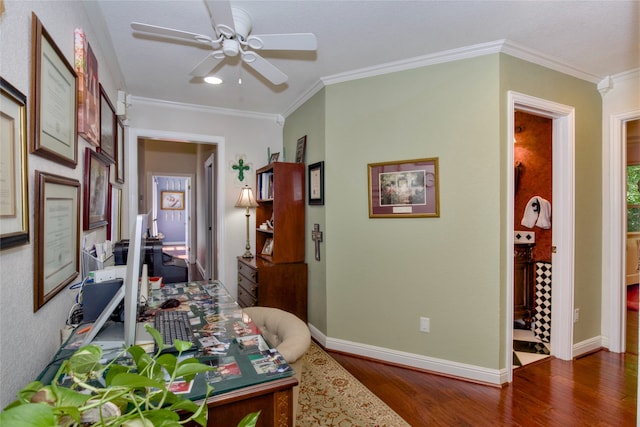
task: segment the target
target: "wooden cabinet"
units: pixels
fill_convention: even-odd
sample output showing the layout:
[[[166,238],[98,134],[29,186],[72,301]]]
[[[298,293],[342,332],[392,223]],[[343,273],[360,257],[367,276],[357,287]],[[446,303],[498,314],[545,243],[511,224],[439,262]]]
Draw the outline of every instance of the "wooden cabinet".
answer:
[[[238,257],[238,302],[241,307],[259,306],[276,307],[294,314],[306,323],[307,319],[307,263],[297,263],[275,264],[258,257],[251,259]]]
[[[535,299],[534,270],[533,249],[536,244],[516,244],[514,250],[514,320],[524,320],[528,325],[531,320],[532,312],[534,307]]]
[[[238,303],[243,307],[259,305],[279,308],[292,313],[307,323],[307,266],[305,261],[305,167],[303,163],[276,162],[256,170],[256,198],[259,205],[256,209],[256,258],[238,258]],[[269,222],[269,227],[260,226]]]

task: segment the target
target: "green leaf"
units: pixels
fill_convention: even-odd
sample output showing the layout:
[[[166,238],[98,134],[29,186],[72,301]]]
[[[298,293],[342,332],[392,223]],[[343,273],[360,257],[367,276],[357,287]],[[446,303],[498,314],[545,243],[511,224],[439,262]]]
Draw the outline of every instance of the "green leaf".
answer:
[[[94,371],[98,371],[105,367],[100,364],[100,360],[102,356],[102,349],[96,345],[87,345],[89,346],[82,347],[71,356],[68,360],[68,368],[77,373],[88,373]]]
[[[163,348],[164,344],[164,341],[162,335],[154,328],[151,325],[147,324],[145,326],[146,331],[151,334],[158,347],[159,348]]]
[[[118,386],[130,388],[142,388],[149,387],[162,389],[166,388],[163,382],[157,381],[135,373],[131,373],[125,372],[114,376],[111,382],[111,386]]]
[[[168,353],[164,353],[157,357],[156,362],[164,368],[170,376],[172,375],[178,362],[176,356],[173,354]]]
[[[53,407],[42,403],[30,403],[7,409],[0,413],[0,426],[13,427],[50,427],[57,426],[54,414]]]
[[[87,394],[81,393],[64,387],[60,387],[57,389],[58,401],[58,406],[64,406],[75,407],[82,406],[92,396]]]
[[[146,418],[152,422],[154,426],[164,425],[164,421],[176,422],[180,420],[179,415],[175,412],[169,409],[158,409],[146,415]]]
[[[214,370],[216,368],[199,363],[196,359],[194,363],[188,359],[179,364],[175,372],[176,377],[184,377],[188,381],[193,378],[196,374]]]
[[[178,340],[174,340],[173,345],[179,352],[183,352],[188,350],[193,346],[192,342],[188,341]]]
[[[180,410],[187,411],[191,413],[195,413],[199,409],[199,405],[187,399],[181,399],[174,403],[170,408],[177,411]]]
[[[242,419],[238,425],[238,427],[254,427],[256,424],[258,420],[259,414],[260,416],[260,411],[257,412],[249,414]]]

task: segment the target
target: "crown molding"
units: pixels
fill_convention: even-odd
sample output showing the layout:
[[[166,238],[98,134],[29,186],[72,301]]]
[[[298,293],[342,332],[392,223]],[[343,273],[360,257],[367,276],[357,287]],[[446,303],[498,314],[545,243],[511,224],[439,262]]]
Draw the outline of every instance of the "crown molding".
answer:
[[[382,64],[376,66],[359,69],[323,77],[314,85],[297,99],[283,114],[286,117],[314,95],[321,89],[329,85],[381,75],[417,68],[498,53],[503,53],[571,76],[597,84],[602,78],[583,71],[552,57],[505,39],[467,46],[435,53]]]
[[[172,101],[130,95],[130,104],[133,109],[137,105],[145,105],[183,110],[188,111],[209,113],[239,117],[273,121],[279,124],[283,123],[282,115],[278,114],[263,113],[206,106],[195,104],[184,103]]]

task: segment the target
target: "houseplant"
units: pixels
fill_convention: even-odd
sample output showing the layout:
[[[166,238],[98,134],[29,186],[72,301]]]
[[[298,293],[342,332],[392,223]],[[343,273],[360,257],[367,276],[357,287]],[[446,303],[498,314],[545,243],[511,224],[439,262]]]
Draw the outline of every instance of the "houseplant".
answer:
[[[0,414],[0,426],[13,427],[93,426],[154,427],[177,427],[192,421],[205,427],[207,416],[206,399],[213,389],[208,384],[206,396],[199,405],[169,390],[176,380],[192,381],[196,374],[214,369],[192,357],[182,358],[182,353],[193,345],[189,342],[176,340],[173,344],[178,351],[178,355],[160,352],[164,345],[162,336],[153,327],[145,326],[158,345],[158,351],[152,355],[148,354],[139,346],[135,345],[123,350],[119,356],[105,365],[101,363],[102,349],[96,345],[88,345],[80,348],[69,358],[63,362],[50,385],[45,385],[38,381],[30,383],[18,393],[18,399],[9,405]],[[259,413],[251,413],[240,422],[239,427],[254,427]],[[121,356],[128,356],[132,363],[127,365],[115,362]],[[64,377],[64,386],[60,380]]]

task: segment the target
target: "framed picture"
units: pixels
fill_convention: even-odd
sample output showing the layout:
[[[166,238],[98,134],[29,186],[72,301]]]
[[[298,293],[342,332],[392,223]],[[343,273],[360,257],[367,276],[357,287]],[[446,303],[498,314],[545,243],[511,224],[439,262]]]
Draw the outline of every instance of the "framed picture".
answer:
[[[427,158],[423,159],[408,160],[368,164],[369,218],[396,218],[419,217],[439,217],[439,199],[438,158]]]
[[[78,28],[74,32],[75,39],[74,50],[74,54],[75,70],[78,77],[78,134],[93,146],[99,146],[100,130],[100,98],[97,60],[86,38],[84,31]]]
[[[0,78],[0,250],[29,243],[29,214],[27,166],[27,137],[26,96],[19,91],[4,79]]]
[[[92,229],[108,225],[109,219],[109,161],[103,154],[95,152],[87,146],[85,156],[84,183],[84,197],[83,226],[84,230]]]
[[[266,255],[272,255],[273,251],[273,238],[267,238],[265,241],[265,243],[261,252],[261,254]]]
[[[117,242],[121,240],[121,227],[122,217],[121,213],[122,199],[122,190],[120,187],[112,186],[110,188],[110,198],[111,202],[110,207],[110,226],[108,230],[107,238],[113,242]]]
[[[184,210],[184,191],[161,191],[161,210]]]
[[[76,278],[79,272],[79,249],[80,233],[79,226],[80,204],[80,181],[42,172],[36,170],[35,183],[35,199],[36,207],[34,241],[34,313]]]
[[[324,205],[324,162],[322,161],[308,166],[308,205]]]
[[[116,118],[115,111],[102,85],[100,85],[100,139],[99,152],[103,154],[111,163],[115,163],[116,153]]]
[[[275,152],[277,153],[272,153],[270,156],[270,163],[274,163],[278,161],[280,152]]]
[[[116,147],[115,151],[116,155],[115,164],[116,164],[115,179],[116,182],[121,184],[125,182],[124,175],[125,162],[124,161],[124,137],[125,135],[124,126],[120,120],[117,120],[116,135]]]
[[[78,86],[76,73],[54,42],[36,15],[32,12],[32,59],[31,136],[30,152],[75,169],[77,163],[77,124]]]
[[[305,162],[306,142],[307,136],[305,135],[297,140],[296,153],[296,163],[303,163]]]

